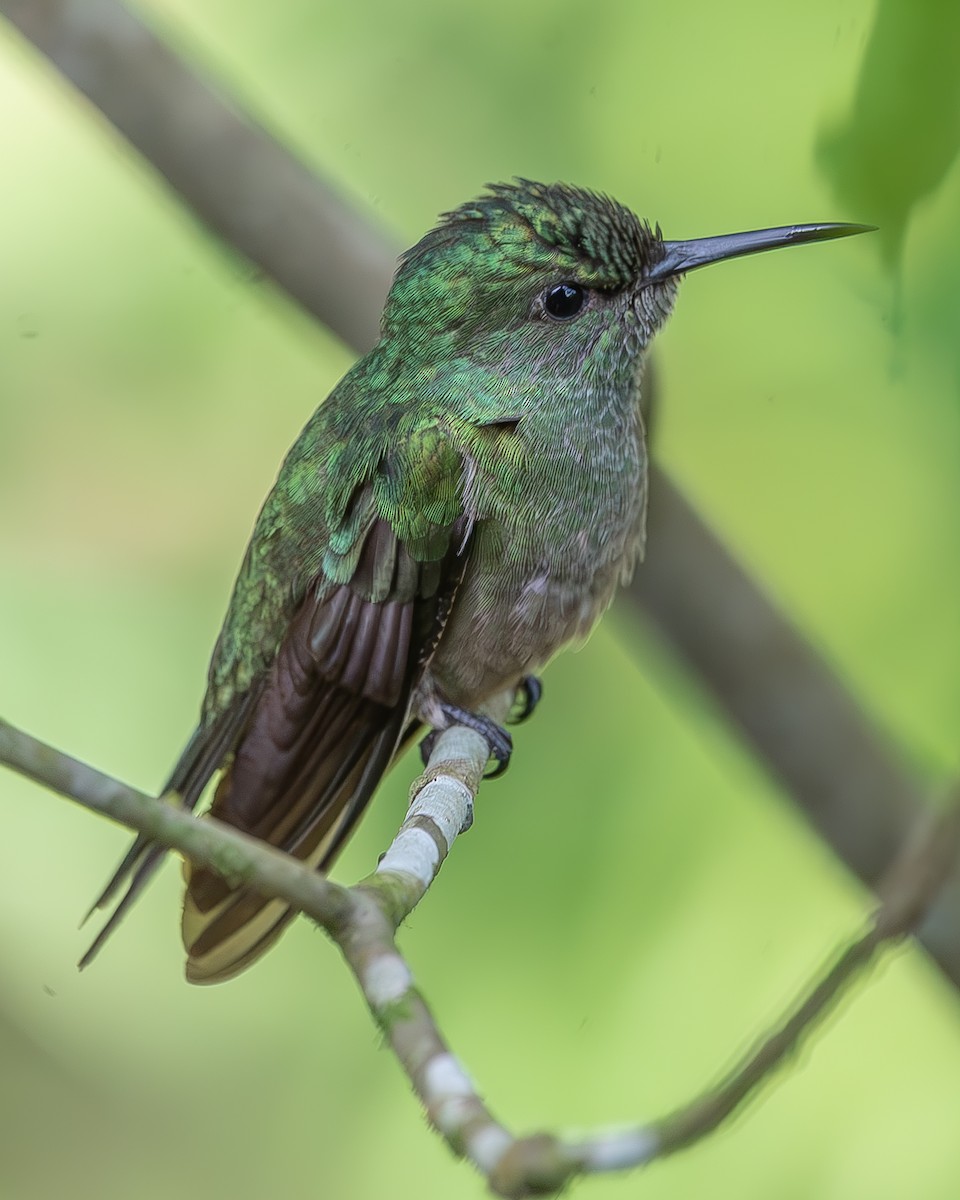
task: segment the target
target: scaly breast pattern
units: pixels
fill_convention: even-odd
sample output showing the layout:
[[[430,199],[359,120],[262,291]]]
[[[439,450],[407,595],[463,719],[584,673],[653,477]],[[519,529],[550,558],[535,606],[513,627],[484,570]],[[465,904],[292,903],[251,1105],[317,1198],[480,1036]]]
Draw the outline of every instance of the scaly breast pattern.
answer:
[[[646,495],[646,456],[642,424],[635,402],[601,422],[573,422],[562,428],[528,429],[532,450],[513,474],[495,470],[485,477],[482,463],[472,487],[477,514],[471,558],[446,629],[420,689],[419,713],[427,718],[433,695],[469,709],[541,668],[565,644],[584,640],[609,604],[619,583],[629,578],[638,555],[642,553]]]

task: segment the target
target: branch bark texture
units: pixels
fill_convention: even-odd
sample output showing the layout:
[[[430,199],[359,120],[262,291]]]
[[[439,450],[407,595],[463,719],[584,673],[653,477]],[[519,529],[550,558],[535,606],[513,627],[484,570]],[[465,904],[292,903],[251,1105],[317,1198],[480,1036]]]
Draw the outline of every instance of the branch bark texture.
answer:
[[[545,1132],[517,1137],[496,1119],[442,1035],[396,942],[396,931],[434,881],[457,836],[473,823],[473,806],[489,750],[483,738],[472,730],[455,726],[438,738],[425,773],[413,784],[407,817],[374,873],[350,889],[332,883],[298,861],[211,818],[198,818],[165,800],[149,797],[59,752],[0,720],[0,760],[34,781],[146,835],[235,881],[285,900],[320,924],[340,949],[392,1051],[408,1077],[429,1120],[455,1153],[467,1159],[486,1178],[495,1194],[510,1198],[556,1194],[579,1175],[635,1168],[696,1143],[726,1121],[798,1046],[882,947],[907,935],[923,917],[960,853],[960,786],[938,817],[931,816],[899,856],[880,888],[882,904],[867,930],[838,954],[775,1030],[723,1080],[668,1116],[615,1131],[572,1139]],[[509,703],[506,697],[492,715],[503,716]]]

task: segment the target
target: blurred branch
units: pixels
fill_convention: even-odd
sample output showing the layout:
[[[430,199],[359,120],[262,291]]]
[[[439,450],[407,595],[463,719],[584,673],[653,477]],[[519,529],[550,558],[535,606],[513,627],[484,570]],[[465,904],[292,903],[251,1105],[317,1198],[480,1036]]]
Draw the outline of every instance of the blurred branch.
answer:
[[[879,950],[913,932],[929,910],[955,866],[960,852],[960,784],[954,786],[941,812],[928,808],[902,847],[877,888],[881,904],[866,932],[839,953],[779,1027],[716,1088],[705,1093],[703,1097],[656,1125],[664,1155],[705,1136],[732,1115],[771,1071],[799,1048],[802,1041],[877,956]]]
[[[471,1162],[501,1197],[556,1194],[578,1175],[634,1168],[696,1143],[727,1121],[798,1045],[885,945],[907,935],[924,915],[960,852],[960,786],[941,815],[927,818],[925,827],[901,853],[880,889],[882,904],[868,930],[841,953],[778,1027],[725,1081],[665,1118],[616,1132],[567,1141],[549,1133],[516,1138],[493,1116],[441,1034],[395,941],[396,930],[433,883],[458,834],[472,825],[473,805],[489,750],[482,736],[457,726],[438,737],[427,770],[413,785],[407,818],[373,874],[350,889],[332,883],[292,857],[211,818],[199,818],[161,799],[151,798],[59,752],[0,720],[0,760],[34,781],[136,830],[233,880],[241,879],[266,896],[282,898],[317,921],[338,945],[361,988],[372,1013],[408,1077],[430,1121],[455,1153]]]
[[[277,284],[354,348],[364,350],[373,341],[394,253],[367,218],[352,210],[239,107],[209,86],[118,0],[0,0],[0,11],[104,113],[203,222],[238,251],[260,265]],[[653,476],[648,555],[620,612],[644,612],[705,685],[767,766],[852,871],[872,887],[924,807],[920,792],[843,684],[744,571],[659,468]],[[920,938],[951,980],[960,987],[960,883],[954,881],[921,929]]]
[[[663,637],[695,673],[750,746],[853,873],[873,890],[926,809],[920,791],[871,721],[818,653],[742,568],[655,464],[651,471],[648,556],[625,595],[620,612],[629,607],[650,617]],[[960,986],[960,879],[952,878],[917,933],[952,982]]]
[[[240,108],[193,71],[131,12],[112,0],[1,0],[0,12],[89,98],[168,183],[176,196],[215,234],[254,263],[305,308],[352,346],[365,349],[376,341],[382,305],[392,277],[394,253],[381,230],[359,217],[331,186],[310,171]]]
[[[813,648],[696,515],[681,493],[653,466],[647,556],[627,594],[701,678],[724,711],[819,830],[860,878],[873,887],[894,857],[914,819],[922,812],[922,800],[908,775],[847,690]]]

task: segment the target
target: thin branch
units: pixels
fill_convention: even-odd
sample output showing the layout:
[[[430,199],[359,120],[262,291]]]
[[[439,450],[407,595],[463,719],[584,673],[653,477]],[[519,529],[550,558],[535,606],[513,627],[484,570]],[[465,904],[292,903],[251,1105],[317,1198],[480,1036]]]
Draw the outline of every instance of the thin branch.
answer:
[[[28,778],[76,802],[185,855],[196,864],[209,867],[233,883],[252,882],[266,893],[289,897],[295,906],[325,925],[339,920],[347,903],[346,891],[320,876],[306,871],[290,856],[213,819],[201,820],[167,800],[151,797],[35,739],[0,719],[0,761]]]
[[[485,741],[473,731],[456,726],[438,738],[426,772],[412,785],[409,814],[374,874],[350,889],[333,884],[290,857],[211,818],[198,818],[162,800],[144,795],[64,755],[0,720],[0,760],[39,783],[147,835],[238,882],[250,884],[265,895],[280,897],[316,920],[338,944],[376,1019],[433,1125],[456,1153],[470,1161],[501,1197],[555,1194],[578,1175],[635,1168],[696,1143],[729,1118],[797,1047],[886,944],[906,936],[926,912],[960,854],[960,786],[940,816],[932,816],[901,853],[881,888],[882,904],[869,929],[838,956],[774,1032],[723,1081],[668,1117],[623,1130],[569,1141],[548,1133],[516,1138],[492,1114],[442,1036],[394,939],[397,928],[430,887],[458,835],[472,825],[474,801],[488,752]]]

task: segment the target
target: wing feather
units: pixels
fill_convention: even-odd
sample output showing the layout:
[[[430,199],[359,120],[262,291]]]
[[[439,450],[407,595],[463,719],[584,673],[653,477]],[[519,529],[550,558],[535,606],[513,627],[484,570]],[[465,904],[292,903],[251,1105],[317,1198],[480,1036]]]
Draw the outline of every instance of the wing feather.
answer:
[[[458,537],[451,536],[442,571],[426,573],[433,592],[424,594],[424,570],[410,570],[407,551],[385,520],[374,523],[358,564],[356,581],[332,588],[317,580],[291,622],[239,747],[215,794],[211,814],[296,856],[325,872],[354,827],[382,776],[394,758],[408,722],[409,696],[424,663],[424,649],[437,643],[437,622],[445,620],[465,562]],[[216,982],[235,975],[270,945],[291,917],[287,906],[264,898],[248,886],[233,889],[211,870],[189,868],[182,927],[192,982]],[[389,577],[390,589],[384,594],[381,586]]]
[[[255,689],[239,699],[205,728],[201,727],[194,733],[163,790],[162,795],[175,794],[189,811],[195,808],[209,779],[232,749],[258,693]],[[84,922],[95,912],[107,907],[125,884],[127,890],[78,964],[81,970],[89,965],[153,876],[165,857],[166,849],[158,846],[143,835],[138,835],[111,878],[84,918]]]
[[[212,776],[222,768],[210,814],[325,871],[332,863],[393,759],[420,729],[409,710],[411,693],[441,635],[468,557],[472,520],[463,512],[463,449],[442,420],[397,429],[370,475],[358,466],[370,453],[371,443],[343,441],[351,457],[342,464],[343,490],[331,484],[313,544],[305,540],[309,514],[300,513],[290,534],[291,506],[311,501],[301,482],[307,455],[346,418],[347,409],[329,401],[292,450],[259,517],[214,655],[201,725],[178,762],[167,786],[192,811]],[[187,864],[182,936],[188,952],[187,976],[196,983],[228,978],[258,958],[292,918],[287,906],[243,886],[233,889],[213,872]],[[102,908],[129,886],[80,965],[90,962],[159,865],[165,850],[139,837],[93,907]],[[304,562],[313,563],[314,576],[297,582]]]

